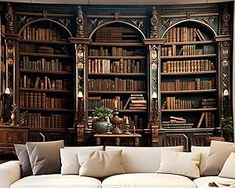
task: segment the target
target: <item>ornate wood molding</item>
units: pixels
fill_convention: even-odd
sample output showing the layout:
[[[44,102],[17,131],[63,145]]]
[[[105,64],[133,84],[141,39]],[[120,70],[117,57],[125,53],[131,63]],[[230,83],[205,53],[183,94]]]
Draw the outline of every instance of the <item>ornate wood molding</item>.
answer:
[[[7,21],[6,29],[6,33],[10,34],[14,34],[15,33],[14,20],[14,12],[10,3],[7,3],[7,12],[5,16]]]
[[[78,14],[76,18],[77,27],[76,30],[76,37],[78,37],[83,38],[84,36],[84,16],[82,11],[81,6],[78,6]]]

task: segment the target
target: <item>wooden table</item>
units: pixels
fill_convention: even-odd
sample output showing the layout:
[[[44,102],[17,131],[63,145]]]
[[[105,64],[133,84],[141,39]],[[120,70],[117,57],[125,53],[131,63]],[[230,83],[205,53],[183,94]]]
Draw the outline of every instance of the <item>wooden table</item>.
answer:
[[[139,134],[132,134],[134,133],[127,134],[121,133],[123,134],[100,134],[96,133],[94,136],[96,139],[96,144],[99,145],[105,144],[104,140],[108,141],[105,143],[109,143],[108,140],[114,141],[114,145],[118,145],[116,146],[123,145],[129,145],[138,146],[140,145],[140,141],[141,135]]]

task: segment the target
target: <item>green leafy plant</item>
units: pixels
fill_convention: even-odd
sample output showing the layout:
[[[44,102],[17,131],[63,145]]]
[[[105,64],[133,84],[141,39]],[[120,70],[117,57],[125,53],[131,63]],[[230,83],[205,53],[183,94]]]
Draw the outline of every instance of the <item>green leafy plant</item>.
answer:
[[[101,108],[95,107],[94,111],[92,112],[92,116],[95,117],[99,118],[97,119],[102,119],[106,120],[107,118],[112,116],[112,110],[108,108]]]
[[[221,126],[223,133],[223,135],[226,141],[232,141],[234,140],[233,136],[234,134],[233,119],[232,117],[225,117],[227,118],[222,118],[221,121]]]

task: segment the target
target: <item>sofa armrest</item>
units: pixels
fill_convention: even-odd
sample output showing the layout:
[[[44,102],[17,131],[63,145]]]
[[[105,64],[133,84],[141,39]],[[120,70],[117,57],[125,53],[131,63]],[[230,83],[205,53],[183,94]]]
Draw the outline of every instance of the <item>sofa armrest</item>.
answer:
[[[9,161],[1,164],[0,165],[0,188],[10,188],[10,185],[16,181],[20,179],[21,175],[20,161]]]

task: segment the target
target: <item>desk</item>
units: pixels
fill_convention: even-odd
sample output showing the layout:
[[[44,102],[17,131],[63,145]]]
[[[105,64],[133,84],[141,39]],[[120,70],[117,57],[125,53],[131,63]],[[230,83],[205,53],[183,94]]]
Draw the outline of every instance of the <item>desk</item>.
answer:
[[[97,132],[94,136],[96,139],[96,144],[99,145],[107,143],[111,144],[110,143],[110,141],[113,141],[114,145],[118,145],[116,146],[123,145],[129,145],[138,146],[140,145],[140,141],[141,135],[139,134],[107,134],[97,134]],[[107,140],[106,141],[106,142],[103,141]]]

